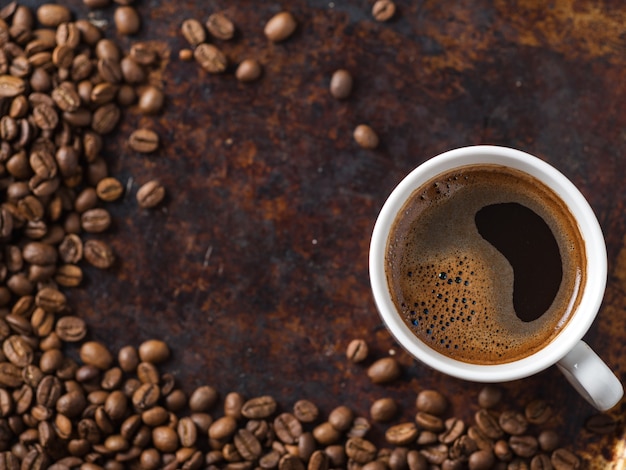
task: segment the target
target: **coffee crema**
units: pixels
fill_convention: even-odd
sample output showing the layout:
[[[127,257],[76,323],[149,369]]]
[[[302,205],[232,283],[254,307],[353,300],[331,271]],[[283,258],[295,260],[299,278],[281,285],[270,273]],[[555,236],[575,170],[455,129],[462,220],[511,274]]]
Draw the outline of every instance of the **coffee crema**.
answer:
[[[476,364],[494,364],[511,362],[528,356],[541,349],[557,336],[579,304],[585,280],[585,245],[575,220],[562,200],[547,186],[528,174],[507,167],[483,164],[458,168],[438,176],[413,192],[394,221],[387,243],[385,270],[392,300],[405,323],[420,340],[437,351],[456,360]]]

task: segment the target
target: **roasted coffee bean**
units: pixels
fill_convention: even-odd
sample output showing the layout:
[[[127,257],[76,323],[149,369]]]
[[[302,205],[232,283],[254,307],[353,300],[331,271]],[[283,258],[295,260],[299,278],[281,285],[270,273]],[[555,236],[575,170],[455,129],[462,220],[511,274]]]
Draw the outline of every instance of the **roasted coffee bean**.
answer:
[[[376,361],[368,368],[367,373],[368,376],[372,382],[377,384],[386,383],[393,381],[400,377],[401,373],[400,365],[396,359],[392,357],[385,357]]]
[[[129,55],[135,62],[141,65],[145,66],[149,66],[154,64],[157,60],[157,54],[153,47],[148,43],[138,42],[134,42],[131,47]]]
[[[493,448],[493,440],[485,435],[479,427],[475,426],[470,426],[467,432],[468,436],[473,440],[478,448],[482,450],[487,450]]]
[[[495,456],[502,461],[511,461],[513,458],[513,454],[511,450],[507,441],[503,440],[499,440],[494,443],[493,451]]]
[[[84,231],[90,233],[100,233],[105,231],[111,226],[111,217],[109,213],[106,209],[96,208],[84,212],[81,216],[81,226]]]
[[[130,372],[134,371],[137,367],[139,363],[139,357],[136,348],[129,346],[124,346],[119,350],[118,355],[118,362],[121,368],[125,372]]]
[[[186,49],[181,49],[179,52],[179,59],[182,61],[188,62],[192,60],[193,60],[193,51],[190,49],[184,48]]]
[[[71,264],[67,264],[58,267],[56,273],[54,277],[55,281],[61,286],[66,287],[75,287],[79,285],[82,281],[82,271],[80,267]]]
[[[375,149],[379,144],[379,138],[375,131],[368,125],[364,124],[360,124],[354,129],[353,133],[353,137],[356,143],[361,147],[365,149]]]
[[[165,393],[166,386],[164,383],[163,388],[163,393],[165,396],[165,405],[169,411],[176,412],[174,413],[181,411],[187,404],[187,396],[182,390],[178,389],[172,390],[169,394]]]
[[[161,363],[167,360],[170,355],[170,350],[166,343],[160,340],[153,339],[143,342],[139,347],[138,352],[140,359],[144,362],[149,362],[155,364]]]
[[[418,427],[421,429],[437,433],[441,432],[446,428],[442,419],[434,415],[424,412],[418,411],[415,418],[415,421]]]
[[[469,456],[468,464],[470,470],[487,470],[492,468],[495,462],[494,454],[489,450],[480,450],[473,453]]]
[[[537,439],[533,436],[527,435],[522,436],[512,436],[509,440],[509,445],[512,451],[518,456],[526,458],[530,458],[536,454],[538,448],[538,444]]]
[[[536,424],[543,424],[547,422],[552,415],[552,408],[546,401],[542,400],[536,400],[529,402],[525,409],[525,416],[529,423]]]
[[[233,441],[238,453],[246,460],[250,461],[254,461],[262,455],[262,447],[258,440],[251,432],[244,428],[237,430],[233,438]]]
[[[371,406],[370,409],[370,415],[372,420],[380,422],[387,422],[392,420],[396,416],[398,409],[396,401],[393,398],[387,397],[376,400]]]
[[[71,418],[75,418],[81,414],[87,403],[84,394],[77,390],[76,391],[72,391],[60,396],[56,403],[56,408],[57,412]]]
[[[402,423],[389,427],[386,431],[385,438],[388,443],[395,446],[403,446],[411,444],[415,442],[419,432],[414,423]]]
[[[195,424],[190,417],[184,417],[179,420],[177,427],[177,431],[181,445],[185,447],[191,447],[195,445],[197,438],[197,429]]]
[[[108,134],[113,130],[119,121],[121,114],[119,107],[112,103],[108,103],[96,109],[91,120],[91,126],[93,130],[100,134]]]
[[[139,98],[138,106],[140,111],[145,114],[153,114],[158,113],[162,109],[165,98],[163,92],[158,88],[154,86],[147,86],[142,92]]]
[[[448,447],[442,444],[436,445],[428,446],[420,450],[420,453],[426,458],[427,462],[431,464],[438,465],[442,464],[446,459],[448,455]]]
[[[131,35],[135,34],[139,31],[141,24],[140,17],[135,8],[131,6],[120,6],[115,10],[114,17],[115,25],[118,33],[122,35]]]
[[[71,18],[71,14],[69,9],[65,6],[54,4],[43,4],[38,8],[36,13],[37,19],[42,26],[55,28],[62,23],[70,22]]]
[[[334,72],[331,78],[330,85],[330,92],[333,97],[337,99],[344,99],[348,98],[352,91],[353,83],[353,79],[351,74],[347,70],[343,69],[339,69]]]
[[[328,422],[323,422],[315,427],[312,432],[315,439],[318,443],[325,446],[329,445],[334,444],[340,440],[341,436],[341,432],[335,428]]]
[[[137,202],[141,208],[152,208],[158,205],[163,199],[165,195],[165,189],[158,180],[151,180],[140,187],[136,195]]]
[[[260,77],[262,73],[262,69],[260,63],[255,59],[244,59],[238,66],[235,73],[236,78],[241,82],[251,82],[256,80]]]
[[[266,395],[250,399],[245,402],[242,407],[241,412],[243,416],[249,419],[258,419],[267,418],[274,414],[276,410],[277,404],[273,397]]]
[[[235,31],[235,27],[232,21],[228,18],[222,13],[215,13],[210,15],[206,23],[207,29],[211,36],[217,39],[224,40],[229,40],[233,38]]]
[[[98,182],[96,189],[96,193],[99,199],[106,202],[112,202],[119,199],[122,195],[124,191],[124,188],[120,181],[115,178],[111,177],[106,177]]]
[[[528,426],[528,423],[526,419],[522,414],[512,411],[506,411],[499,415],[498,421],[501,429],[505,432],[512,435],[521,435],[525,433]]]
[[[267,38],[268,39],[273,42],[280,42],[290,37],[294,32],[297,26],[296,20],[290,12],[284,11],[272,17],[266,24],[264,28],[264,33]]]
[[[119,89],[118,85],[108,82],[103,82],[97,84],[90,89],[88,95],[88,99],[87,101],[97,105],[101,105],[112,102],[117,95]],[[87,94],[87,88],[83,91]]]
[[[102,370],[106,370],[110,368],[113,361],[113,357],[107,348],[101,343],[94,341],[87,341],[81,346],[79,354],[81,359],[85,364],[92,365]]]
[[[211,424],[208,430],[208,434],[209,438],[219,440],[225,439],[233,435],[237,428],[237,422],[233,417],[225,416],[218,419]]]
[[[416,406],[417,410],[437,416],[441,415],[446,411],[448,404],[447,400],[443,394],[435,390],[423,390],[417,395],[416,402]]]
[[[69,82],[63,82],[52,91],[51,96],[57,106],[63,111],[72,112],[76,111],[80,105],[80,98],[73,84]],[[71,65],[73,57],[69,56],[69,61]]]
[[[160,390],[157,384],[146,383],[148,384],[143,384],[133,393],[132,397],[132,401],[135,408],[142,411],[155,406],[160,398]]]
[[[87,187],[80,192],[76,197],[74,201],[74,210],[81,214],[86,211],[92,209],[96,207],[98,203],[98,199],[96,191],[93,187]]]
[[[160,426],[152,429],[152,440],[155,447],[162,452],[172,452],[176,450],[179,444],[178,440],[178,436],[176,432],[171,428],[167,426]]]
[[[41,265],[52,264],[56,263],[57,259],[57,250],[52,246],[38,242],[32,242],[25,245],[22,251],[22,257],[28,263]]]
[[[331,411],[328,417],[328,421],[333,427],[339,431],[347,431],[351,426],[353,422],[354,418],[354,413],[349,407],[341,405],[335,408]]]
[[[34,359],[34,352],[31,346],[27,343],[23,337],[16,335],[12,335],[3,341],[2,350],[7,359],[14,365],[21,368],[25,367],[27,365],[32,363]]]
[[[575,454],[570,451],[566,449],[561,448],[554,451],[551,456],[551,462],[555,470],[572,470],[580,468],[580,460]]]
[[[115,259],[112,249],[105,242],[98,240],[88,240],[84,246],[84,258],[92,265],[101,269],[106,269],[112,266]]]
[[[211,44],[203,43],[197,46],[194,51],[194,58],[203,69],[210,73],[215,74],[223,73],[226,69],[228,64],[226,57],[217,47]]]
[[[285,444],[296,444],[303,432],[302,425],[294,415],[290,413],[282,413],[274,419],[274,431],[277,437]]]
[[[531,459],[530,466],[530,470],[552,470],[553,466],[550,460],[550,457],[544,454],[538,454]]]
[[[142,66],[129,56],[122,58],[120,64],[123,80],[128,84],[138,84],[142,83],[146,81],[146,74]]]
[[[150,153],[155,151],[159,146],[159,137],[157,133],[148,129],[136,129],[129,137],[128,143],[132,150],[142,153]]]
[[[301,399],[296,402],[293,407],[293,414],[300,422],[305,423],[311,423],[315,421],[319,415],[319,410],[317,406],[312,402],[305,399]]]
[[[23,79],[9,75],[0,75],[0,98],[7,98],[14,97],[23,93],[26,89],[26,85]]]
[[[61,395],[63,390],[61,381],[56,377],[49,375],[42,378],[37,387],[36,394],[36,398],[37,404],[50,408],[54,407],[57,401]]]
[[[140,362],[137,367],[137,377],[141,383],[158,384],[160,380],[159,374],[158,370],[154,364],[146,362]]]
[[[122,370],[118,367],[113,367],[104,373],[100,386],[105,390],[113,390],[118,389],[121,385],[123,381],[123,374]]]
[[[35,304],[48,312],[56,313],[65,309],[67,302],[65,295],[55,288],[46,287],[39,290],[35,297]]]
[[[395,3],[391,0],[377,0],[374,4],[372,8],[372,16],[378,21],[382,22],[390,20],[394,16],[396,9]]]
[[[192,18],[184,20],[181,26],[181,31],[184,37],[190,45],[190,46],[195,47],[202,43],[206,42],[206,33],[203,26],[200,21]]]
[[[463,420],[453,417],[448,419],[444,422],[445,430],[438,437],[439,441],[447,445],[451,445],[460,437],[465,433],[466,426]]]
[[[496,418],[491,413],[486,410],[480,410],[476,412],[474,417],[477,425],[480,430],[484,433],[484,435],[491,439],[498,439],[502,437],[503,433]]]
[[[348,345],[346,352],[346,356],[351,362],[358,363],[363,361],[367,358],[369,351],[367,344],[364,339],[353,339]]]
[[[351,459],[360,464],[364,464],[371,461],[375,458],[377,449],[371,442],[362,438],[354,437],[348,439],[345,445],[345,451],[347,456]]]

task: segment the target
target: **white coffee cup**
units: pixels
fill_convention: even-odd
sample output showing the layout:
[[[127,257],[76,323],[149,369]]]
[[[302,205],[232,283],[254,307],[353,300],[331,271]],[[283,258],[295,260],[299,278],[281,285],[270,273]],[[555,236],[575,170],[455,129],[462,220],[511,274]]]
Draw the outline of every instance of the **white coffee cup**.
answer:
[[[517,150],[495,146],[472,146],[449,151],[428,160],[407,175],[393,191],[385,203],[376,221],[371,240],[369,259],[370,279],[376,305],[385,324],[397,341],[413,356],[427,365],[448,375],[471,381],[489,383],[510,381],[530,376],[556,364],[576,390],[595,407],[600,410],[609,410],[624,396],[622,384],[610,369],[582,339],[597,315],[604,295],[607,276],[607,252],[602,232],[595,214],[582,194],[562,173],[538,158]],[[526,173],[541,181],[559,195],[575,219],[584,242],[586,254],[586,279],[581,300],[565,327],[553,340],[531,355],[512,362],[490,365],[473,364],[456,360],[437,352],[419,339],[404,322],[397,310],[391,296],[385,272],[385,257],[390,230],[399,212],[415,190],[438,175],[459,167],[477,164],[493,164],[507,166]]]

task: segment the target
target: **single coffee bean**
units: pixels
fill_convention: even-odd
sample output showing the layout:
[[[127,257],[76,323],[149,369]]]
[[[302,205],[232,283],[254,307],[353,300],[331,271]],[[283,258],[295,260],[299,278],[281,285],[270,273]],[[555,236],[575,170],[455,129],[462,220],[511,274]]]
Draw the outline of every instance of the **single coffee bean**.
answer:
[[[480,450],[471,454],[468,461],[468,465],[470,470],[487,470],[492,468],[495,462],[494,454],[489,450]]]
[[[364,464],[370,462],[375,458],[377,450],[374,444],[369,441],[362,438],[354,437],[349,439],[348,439],[345,445],[345,451],[347,456],[359,464]]]
[[[427,413],[419,411],[416,415],[415,420],[419,428],[437,433],[441,432],[446,428],[442,419],[434,415]]]
[[[530,470],[552,470],[553,466],[550,460],[550,457],[544,454],[538,454],[531,459],[530,466]]]
[[[178,447],[179,443],[178,436],[175,430],[167,426],[160,426],[152,429],[152,440],[155,448],[163,452],[174,452]]]
[[[505,461],[511,461],[513,458],[513,454],[511,450],[507,441],[503,440],[499,440],[494,443],[493,451],[495,456],[500,460]]]
[[[465,433],[465,423],[460,419],[452,417],[447,419],[444,423],[446,429],[438,437],[439,441],[446,445],[450,445],[454,443],[459,437]]]
[[[216,74],[224,72],[226,70],[228,62],[226,56],[215,46],[211,44],[203,43],[198,45],[194,51],[194,57],[200,66],[209,73]]]
[[[293,414],[284,412],[277,416],[274,420],[274,431],[279,440],[286,444],[296,444],[303,432],[302,425]]]
[[[22,254],[23,259],[28,263],[41,265],[52,264],[56,263],[57,259],[57,250],[52,246],[38,242],[30,242],[23,247]]]
[[[367,344],[364,339],[353,339],[348,345],[346,352],[346,356],[351,362],[358,363],[363,361],[367,358],[369,351]]]
[[[347,70],[343,69],[339,69],[334,72],[331,78],[330,85],[330,92],[333,97],[337,99],[345,99],[351,94],[353,85],[353,79],[351,74]]]
[[[260,419],[270,417],[276,410],[277,404],[273,397],[266,395],[250,399],[243,404],[241,411],[243,416],[249,419]]]
[[[143,129],[138,129],[132,132],[129,138],[128,143],[129,145],[134,151],[142,153],[150,153],[156,151],[159,145],[159,137],[157,133],[151,130],[142,128]]]
[[[113,358],[106,346],[101,343],[94,341],[89,341],[82,344],[79,353],[81,359],[85,364],[94,366],[101,370],[106,370],[110,368],[113,361]]]
[[[36,13],[37,19],[42,26],[55,28],[62,23],[68,23],[71,19],[71,12],[67,7],[55,4],[43,4],[37,9]]]
[[[206,42],[206,33],[203,26],[200,21],[192,18],[183,21],[181,27],[181,31],[184,37],[190,45],[190,46],[195,47],[202,43]]]
[[[109,103],[99,107],[95,111],[91,119],[91,126],[93,130],[100,134],[104,135],[113,131],[120,119],[121,115],[119,107],[113,103]]]
[[[153,114],[157,113],[162,109],[165,97],[162,90],[154,86],[147,86],[142,92],[139,98],[138,106],[140,111],[144,114]]]
[[[348,437],[365,437],[371,428],[371,425],[367,419],[363,417],[359,416],[354,419],[352,426],[348,432]]]
[[[106,269],[112,266],[115,259],[112,249],[104,242],[100,240],[88,240],[84,246],[84,258],[92,265],[101,269]]]
[[[566,449],[561,448],[554,451],[551,456],[551,462],[555,470],[574,470],[580,468],[580,460],[575,454],[570,451]]]
[[[512,436],[509,440],[509,445],[512,451],[518,456],[526,458],[530,458],[536,454],[538,447],[538,443],[537,439],[533,436],[527,435],[522,436]]]
[[[502,396],[502,389],[494,385],[487,385],[480,390],[478,397],[478,403],[480,407],[487,409],[493,408],[500,403]]]
[[[261,76],[262,70],[260,63],[255,59],[244,59],[238,66],[236,70],[235,75],[238,80],[242,82],[251,82],[257,80]]]
[[[477,425],[480,430],[486,437],[493,439],[498,439],[502,437],[503,433],[496,418],[491,413],[486,410],[480,410],[476,412],[474,417]]]
[[[160,406],[155,406],[142,412],[141,415],[142,420],[147,426],[154,427],[166,424],[169,418],[169,412],[164,407]]]
[[[354,129],[353,136],[354,139],[359,146],[365,149],[373,149],[379,146],[379,138],[375,131],[369,126],[365,124],[360,124]]]
[[[342,405],[335,408],[330,412],[328,417],[328,421],[333,427],[339,431],[347,431],[351,426],[353,422],[354,418],[354,412],[347,406]]]
[[[135,34],[139,31],[141,24],[140,17],[136,9],[131,6],[121,6],[116,9],[114,15],[114,21],[118,33],[122,35],[131,35]]]
[[[551,452],[555,450],[558,446],[560,441],[559,436],[556,431],[552,430],[542,430],[537,437],[540,448],[546,452]]]
[[[385,397],[377,400],[371,405],[370,410],[370,415],[372,420],[380,422],[387,422],[392,420],[396,416],[398,409],[397,403],[394,399],[389,397]]]
[[[224,40],[229,40],[233,38],[235,31],[235,27],[232,21],[223,14],[218,12],[210,15],[206,23],[207,29],[212,36],[217,39]]]
[[[296,402],[293,407],[293,414],[300,422],[305,423],[311,423],[315,421],[319,415],[319,410],[317,406],[312,402],[305,399],[301,399]]]
[[[26,84],[23,79],[9,75],[0,75],[0,98],[9,98],[14,97],[23,93],[26,88]]]
[[[60,339],[66,342],[77,342],[81,340],[86,336],[87,328],[84,320],[75,316],[63,316],[56,322],[55,331]]]
[[[323,422],[315,427],[312,432],[315,439],[320,445],[325,446],[331,445],[337,443],[341,437],[341,432],[335,428],[328,422]]]
[[[54,279],[60,286],[67,287],[75,287],[79,285],[82,281],[82,272],[81,268],[75,265],[69,264],[58,266]]]
[[[149,383],[145,383],[140,386],[132,395],[132,402],[136,409],[143,411],[152,407],[156,405],[160,397],[160,390],[157,384]]]
[[[266,24],[264,29],[264,33],[268,40],[275,42],[280,42],[290,37],[294,32],[297,26],[297,23],[293,15],[289,12],[283,11],[272,17]]]
[[[406,446],[415,442],[419,433],[418,429],[414,423],[406,422],[408,423],[401,423],[388,428],[385,433],[385,438],[388,443],[395,446]]]
[[[34,353],[33,349],[22,336],[12,335],[2,342],[2,350],[7,359],[15,366],[22,368],[33,362],[34,358]]]
[[[137,84],[145,82],[146,78],[146,74],[142,66],[129,56],[122,58],[120,64],[121,70],[124,81],[128,84]]]
[[[84,231],[90,233],[100,233],[105,231],[111,226],[111,217],[108,211],[102,208],[96,208],[85,211],[81,216],[81,226]]]
[[[51,96],[57,106],[64,111],[73,112],[77,110],[81,104],[79,96],[74,85],[69,82],[63,82],[52,91]],[[73,59],[73,55],[70,58],[70,64]]]
[[[396,9],[395,3],[391,0],[377,0],[374,4],[372,8],[372,16],[378,21],[382,22],[390,20],[394,16]]]
[[[253,461],[259,458],[262,454],[262,447],[260,443],[257,439],[251,432],[244,428],[241,428],[235,434],[233,440],[235,446],[239,454],[247,461]]]
[[[128,409],[128,399],[122,391],[118,390],[113,390],[106,398],[104,402],[104,410],[109,417],[110,417],[112,421],[117,422],[121,421],[125,416]]]
[[[545,424],[549,420],[552,415],[552,408],[546,401],[542,400],[532,400],[525,408],[525,416],[529,423],[536,424]]]
[[[400,377],[401,373],[400,365],[396,359],[392,357],[385,357],[376,361],[368,368],[367,373],[368,376],[372,382],[377,384],[390,382]]]
[[[182,61],[188,62],[192,60],[193,60],[193,51],[190,49],[184,48],[179,51],[179,59]]]
[[[225,439],[233,435],[237,428],[237,422],[233,417],[225,416],[218,419],[211,424],[208,430],[208,434],[209,438],[219,440]]]
[[[136,195],[137,202],[141,208],[152,208],[158,205],[163,199],[165,195],[165,188],[156,180],[151,180],[140,187]]]
[[[194,390],[189,398],[189,407],[192,412],[200,412],[209,411],[216,404],[218,397],[218,393],[213,387],[207,386],[200,386]]]
[[[35,304],[48,312],[57,313],[65,309],[67,302],[65,295],[55,288],[46,287],[38,291],[35,297]]]
[[[99,83],[92,87],[89,93],[89,97],[88,102],[90,102],[97,105],[101,105],[112,102],[115,98],[119,90],[119,86],[115,84],[105,81],[106,82]]]
[[[160,380],[159,373],[157,368],[154,364],[147,362],[140,362],[138,365],[136,370],[137,376],[141,383],[158,384]]]
[[[96,193],[99,199],[108,202],[112,202],[120,198],[124,191],[124,188],[120,181],[115,178],[111,177],[106,177],[98,182],[96,189]]]
[[[522,414],[512,411],[506,411],[501,413],[498,419],[499,424],[501,429],[505,432],[512,435],[521,435],[525,433],[528,426],[528,423],[526,419]]]
[[[84,395],[81,391],[75,390],[77,391],[72,391],[60,396],[56,403],[56,408],[57,412],[66,416],[69,418],[74,418],[80,415],[84,409],[87,403]]]
[[[418,411],[422,411],[434,415],[440,416],[445,412],[448,406],[448,402],[444,395],[435,390],[423,390],[417,395],[416,402],[416,407]]]

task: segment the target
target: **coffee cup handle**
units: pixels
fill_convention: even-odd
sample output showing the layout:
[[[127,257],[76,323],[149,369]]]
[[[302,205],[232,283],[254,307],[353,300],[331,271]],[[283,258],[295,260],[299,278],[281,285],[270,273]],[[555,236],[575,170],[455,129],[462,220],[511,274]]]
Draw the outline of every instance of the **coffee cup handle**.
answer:
[[[570,352],[557,362],[557,366],[565,376],[572,386],[593,406],[601,411],[605,411],[616,405],[621,399],[623,395],[623,386],[617,377],[592,349],[583,341],[579,341]]]

